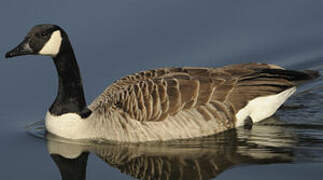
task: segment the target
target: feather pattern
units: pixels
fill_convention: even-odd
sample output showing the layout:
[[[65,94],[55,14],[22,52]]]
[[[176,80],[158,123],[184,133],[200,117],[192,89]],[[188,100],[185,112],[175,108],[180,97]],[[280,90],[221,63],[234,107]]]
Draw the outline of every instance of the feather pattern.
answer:
[[[105,132],[101,132],[108,139],[120,141],[129,141],[134,142],[156,140],[165,140],[186,138],[190,138],[200,136],[205,136],[216,133],[235,127],[236,121],[236,115],[239,110],[246,106],[249,101],[255,98],[277,94],[291,87],[295,86],[294,82],[290,81],[288,75],[280,75],[267,70],[268,69],[279,69],[285,71],[278,66],[274,66],[265,64],[250,63],[248,64],[232,65],[219,68],[204,68],[194,67],[172,68],[164,68],[145,71],[126,76],[111,85],[89,106],[98,122],[94,123],[98,132],[103,131],[113,131],[109,133]]]
[[[168,116],[173,116],[183,110],[196,109],[207,118],[208,114],[214,117],[214,113],[205,113],[210,111],[202,108],[206,105],[210,105],[217,110],[225,112],[228,114],[234,114],[240,109],[245,106],[248,101],[257,97],[276,94],[286,89],[294,86],[294,83],[283,77],[278,74],[263,73],[262,70],[272,68],[268,65],[264,64],[249,63],[251,64],[233,65],[220,68],[196,68],[192,67],[174,68],[167,68],[145,71],[129,75],[117,81],[108,87],[89,107],[93,111],[103,112],[117,110],[121,110],[133,119],[140,121],[161,121],[167,119]]]

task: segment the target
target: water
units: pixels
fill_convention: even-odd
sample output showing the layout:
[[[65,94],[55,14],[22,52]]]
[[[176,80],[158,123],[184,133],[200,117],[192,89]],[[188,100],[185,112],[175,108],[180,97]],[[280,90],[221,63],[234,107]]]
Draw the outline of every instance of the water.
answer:
[[[84,176],[88,179],[130,179],[136,177],[172,177],[176,179],[182,178],[253,179],[321,179],[323,167],[323,77],[299,87],[297,92],[275,116],[255,126],[250,130],[242,129],[233,130],[215,136],[186,141],[158,144],[129,145],[125,144],[110,144],[90,145],[86,143],[72,142],[49,135],[45,141],[42,120],[50,104],[55,98],[57,87],[56,73],[53,64],[49,58],[45,57],[28,56],[7,60],[2,59],[5,52],[13,47],[20,41],[31,26],[40,23],[56,23],[63,26],[69,34],[76,53],[82,74],[87,101],[91,102],[107,85],[124,75],[146,69],[168,66],[219,66],[227,64],[255,61],[273,63],[294,69],[315,69],[323,73],[323,22],[322,2],[297,0],[267,1],[247,0],[240,3],[232,0],[218,1],[154,1],[113,0],[106,2],[52,1],[48,2],[37,0],[28,1],[3,0],[0,4],[0,17],[2,24],[0,36],[0,83],[0,138],[1,148],[0,179],[61,179],[61,176],[79,179]],[[39,123],[27,128],[35,122]]]
[[[278,166],[294,164],[301,164],[306,167],[305,163],[321,163],[323,160],[323,140],[310,135],[313,134],[322,135],[322,125],[307,127],[303,128],[302,125],[291,125],[283,122],[275,117],[273,117],[260,124],[255,125],[251,130],[240,128],[236,130],[231,130],[211,137],[199,138],[192,140],[169,142],[161,144],[97,144],[95,145],[82,142],[72,142],[47,134],[47,148],[49,153],[59,169],[61,176],[67,179],[85,179],[86,170],[88,155],[96,156],[112,167],[117,169],[122,173],[127,174],[133,177],[143,179],[207,179],[216,177],[228,170],[235,167],[236,169],[255,165],[263,165],[278,164]],[[30,129],[30,133],[37,137],[43,137],[43,129]],[[270,168],[276,169],[275,165]]]

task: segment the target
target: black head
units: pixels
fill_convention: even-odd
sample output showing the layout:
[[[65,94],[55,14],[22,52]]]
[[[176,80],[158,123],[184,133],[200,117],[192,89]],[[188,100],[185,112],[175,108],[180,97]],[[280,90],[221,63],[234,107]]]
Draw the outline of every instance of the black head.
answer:
[[[50,24],[40,24],[42,25],[37,25],[33,27],[23,40],[17,47],[10,51],[6,53],[5,57],[7,58],[17,56],[34,54],[35,55],[45,55],[55,57],[60,51],[63,40],[63,39],[66,35],[65,33],[59,26]]]

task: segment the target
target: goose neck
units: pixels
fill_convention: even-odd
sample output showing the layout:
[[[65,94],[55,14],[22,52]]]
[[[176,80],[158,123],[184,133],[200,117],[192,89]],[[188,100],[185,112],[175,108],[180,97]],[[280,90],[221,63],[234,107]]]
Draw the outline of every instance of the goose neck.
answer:
[[[56,68],[58,75],[58,93],[55,101],[50,108],[51,114],[56,115],[61,115],[65,113],[69,113],[73,112],[78,113],[82,112],[86,107],[86,103],[83,90],[81,77],[80,72],[72,47],[68,44],[64,44],[64,47],[61,52],[54,57],[53,58]]]

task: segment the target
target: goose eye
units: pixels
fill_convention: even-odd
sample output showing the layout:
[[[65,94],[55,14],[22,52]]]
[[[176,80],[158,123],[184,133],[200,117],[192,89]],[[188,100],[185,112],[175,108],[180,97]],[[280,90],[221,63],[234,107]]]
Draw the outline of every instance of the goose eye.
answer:
[[[46,32],[41,32],[41,36],[44,37],[45,37],[49,34]]]

